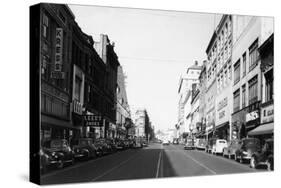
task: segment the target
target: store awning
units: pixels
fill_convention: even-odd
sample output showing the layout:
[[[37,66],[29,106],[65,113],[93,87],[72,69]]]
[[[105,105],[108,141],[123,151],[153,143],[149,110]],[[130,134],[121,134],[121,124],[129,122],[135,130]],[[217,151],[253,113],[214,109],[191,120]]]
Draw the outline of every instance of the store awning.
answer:
[[[274,127],[274,123],[272,122],[273,123],[269,123],[261,125],[254,129],[247,134],[250,136],[258,135],[267,134],[272,134],[273,132]]]

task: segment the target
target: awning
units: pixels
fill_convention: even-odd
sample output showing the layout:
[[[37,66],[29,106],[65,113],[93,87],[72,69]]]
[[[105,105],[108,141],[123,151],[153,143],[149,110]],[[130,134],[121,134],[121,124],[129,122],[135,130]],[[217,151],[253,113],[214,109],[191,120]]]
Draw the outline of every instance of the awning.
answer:
[[[272,122],[273,123],[269,123],[261,125],[249,132],[248,135],[252,136],[257,135],[268,134],[272,134],[273,132],[274,127],[274,123]]]

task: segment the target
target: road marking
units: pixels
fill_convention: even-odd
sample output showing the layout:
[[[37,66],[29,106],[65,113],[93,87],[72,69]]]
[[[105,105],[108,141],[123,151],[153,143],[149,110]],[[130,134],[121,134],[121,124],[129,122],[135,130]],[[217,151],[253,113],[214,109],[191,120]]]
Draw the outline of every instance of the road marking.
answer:
[[[99,176],[96,177],[89,181],[95,181],[101,178],[110,173],[114,170],[120,167],[135,157],[140,151],[138,151],[138,152],[126,160],[120,163],[116,166],[110,169]]]
[[[124,153],[124,151],[120,151],[122,152],[118,152],[104,156],[103,156],[99,158],[93,159],[89,161],[84,161],[74,165],[75,166],[70,166],[63,169],[59,169],[59,170],[48,173],[40,177],[42,178],[46,178],[57,174],[62,173],[69,170],[81,167],[81,166],[86,165],[90,163],[93,163],[100,160],[104,159],[109,158],[118,154],[120,154]],[[131,150],[126,150],[125,152],[128,151],[133,151]]]
[[[206,166],[195,159],[189,155],[185,152],[183,152],[186,156],[202,167],[206,169],[212,173],[213,174],[217,174],[217,173]]]
[[[159,156],[157,165],[156,178],[160,177],[159,176],[159,172],[161,163],[163,148],[163,145],[161,145],[161,151],[159,152]]]

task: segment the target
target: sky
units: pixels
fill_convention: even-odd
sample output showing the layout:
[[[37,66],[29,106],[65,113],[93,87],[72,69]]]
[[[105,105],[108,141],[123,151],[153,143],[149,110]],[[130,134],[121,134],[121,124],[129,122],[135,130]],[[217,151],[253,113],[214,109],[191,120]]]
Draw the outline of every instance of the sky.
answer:
[[[115,42],[115,51],[127,77],[126,82],[126,88],[129,104],[132,109],[142,108],[146,108],[152,124],[156,130],[166,130],[169,128],[174,128],[177,122],[178,104],[178,90],[180,77],[196,60],[200,63],[206,59],[205,51],[216,26],[220,19],[221,15],[202,13],[153,10],[121,8],[78,5],[69,5],[75,16],[75,20],[81,28],[83,32],[93,37],[94,41],[100,41],[100,34],[107,34],[111,42]]]

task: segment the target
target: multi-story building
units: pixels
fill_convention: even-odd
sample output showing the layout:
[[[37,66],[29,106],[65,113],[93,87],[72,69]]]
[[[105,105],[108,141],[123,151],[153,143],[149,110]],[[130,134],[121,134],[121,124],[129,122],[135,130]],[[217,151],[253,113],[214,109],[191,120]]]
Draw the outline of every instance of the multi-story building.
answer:
[[[205,135],[208,140],[210,138],[209,137],[213,136],[213,132],[215,129],[215,123],[216,117],[215,112],[216,114],[215,106],[217,90],[217,84],[216,80],[217,70],[217,39],[217,33],[215,30],[214,32],[209,43],[207,47],[206,52],[208,59],[206,66],[206,79],[207,77],[206,84],[206,91],[205,95],[206,107],[206,130]]]
[[[41,93],[41,124],[40,129],[41,133],[40,136],[42,142],[54,138],[64,138],[68,140],[75,134],[79,134],[80,130],[75,127],[71,122],[71,104],[72,98],[71,81],[72,77],[71,72],[72,68],[71,61],[72,24],[74,21],[74,16],[70,9],[65,5],[40,4],[40,28],[36,31],[40,31],[39,36],[40,47],[39,50],[40,74],[40,78],[41,85],[40,89]]]
[[[135,119],[136,135],[138,137],[145,137],[145,109],[137,109],[135,113]]]
[[[213,49],[216,50],[214,57],[212,57],[216,59],[216,87],[215,112],[215,131],[214,135],[219,138],[223,139],[230,140],[231,136],[230,137],[231,129],[230,131],[231,120],[232,98],[232,66],[231,62],[232,46],[232,17],[229,15],[223,15],[216,29],[216,42],[217,46]]]
[[[272,30],[272,34],[263,42],[259,48],[259,52],[261,60],[261,64],[262,88],[262,99],[260,107],[260,125],[256,128],[248,133],[250,134],[248,135],[256,136],[269,137],[273,137],[274,123],[274,89],[273,91],[274,85],[274,73],[273,69],[274,61],[274,52],[273,48],[274,44],[274,35]]]
[[[262,76],[260,67],[261,61],[258,49],[261,44],[264,40],[265,36],[268,36],[268,31],[273,31],[273,18],[246,16],[241,16],[235,15],[233,18],[233,49],[232,53],[233,75],[232,91],[233,95],[232,129],[233,137],[243,138],[250,131],[260,124],[260,106],[262,98],[262,82]]]
[[[201,131],[200,131],[198,136],[203,137],[206,130],[206,80],[207,82],[206,73],[206,67],[207,61],[203,61],[202,70],[199,77],[199,83],[198,87],[199,91],[199,117],[201,124]]]
[[[100,37],[100,41],[94,43],[94,47],[96,50],[98,54],[103,61],[105,65],[105,71],[104,92],[104,96],[103,105],[105,109],[103,114],[104,120],[104,137],[108,137],[112,136],[112,131],[116,126],[117,95],[116,93],[117,87],[117,75],[119,63],[118,57],[114,50],[114,46],[115,46],[113,42],[111,43],[107,35],[101,34]]]
[[[179,84],[178,93],[179,98],[178,107],[178,118],[177,129],[179,133],[178,134],[179,136],[183,136],[181,135],[186,132],[188,133],[190,131],[189,128],[189,124],[184,124],[190,122],[185,120],[189,115],[190,111],[188,110],[191,109],[191,104],[189,101],[192,99],[189,99],[190,95],[190,91],[192,90],[192,84],[198,84],[199,82],[199,77],[201,70],[202,66],[199,66],[197,61],[195,61],[195,64],[189,67],[185,73],[181,76]]]
[[[200,130],[201,126],[201,124],[199,112],[199,105],[200,103],[199,98],[200,90],[198,88],[198,84],[193,84],[193,87],[191,93],[191,113],[190,111],[191,122],[189,126],[189,128],[191,132],[194,136],[198,134]]]
[[[127,96],[125,85],[125,80],[126,76],[125,76],[121,65],[118,67],[117,86],[117,103],[116,120],[116,124],[117,128],[116,131],[117,137],[122,137],[126,136],[126,134],[129,128],[131,128],[132,125],[130,119],[131,121],[130,111]]]

